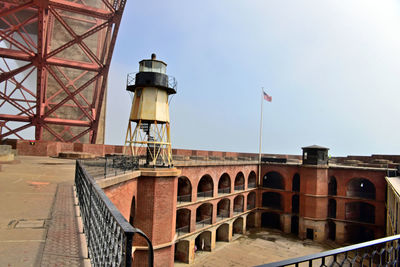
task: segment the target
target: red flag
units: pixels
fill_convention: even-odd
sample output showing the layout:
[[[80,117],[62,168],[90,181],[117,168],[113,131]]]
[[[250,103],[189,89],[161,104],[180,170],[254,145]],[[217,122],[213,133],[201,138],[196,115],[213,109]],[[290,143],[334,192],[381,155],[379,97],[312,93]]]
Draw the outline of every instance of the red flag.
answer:
[[[265,100],[269,102],[273,101],[272,100],[272,97],[268,95],[268,94],[263,91],[263,95]]]

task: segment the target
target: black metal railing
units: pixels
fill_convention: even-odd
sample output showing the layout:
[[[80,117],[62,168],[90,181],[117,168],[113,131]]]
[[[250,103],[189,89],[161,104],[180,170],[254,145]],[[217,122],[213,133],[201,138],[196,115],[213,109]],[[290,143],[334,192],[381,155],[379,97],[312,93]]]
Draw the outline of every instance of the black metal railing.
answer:
[[[277,262],[261,265],[259,267],[301,266],[305,265],[310,266],[390,266],[399,266],[399,254],[400,248],[399,243],[400,235],[396,235],[375,240],[328,251],[301,257]]]
[[[347,190],[346,192],[346,196],[351,197],[357,198],[370,199],[375,199],[376,195],[375,192],[368,192],[353,190]]]
[[[235,214],[242,213],[243,211],[243,206],[241,205],[235,205],[234,208],[234,210],[233,210]]]
[[[231,190],[231,188],[230,187],[227,187],[223,188],[219,188],[218,190],[218,194],[229,194]]]
[[[176,232],[178,235],[179,236],[184,234],[189,233],[189,225],[186,226],[178,228],[176,228]]]
[[[107,156],[93,159],[86,159],[80,161],[82,165],[89,174],[95,179],[100,179],[115,176],[139,169],[139,161],[138,157],[134,156],[120,155],[111,155]]]
[[[256,183],[254,182],[252,183],[248,183],[248,187],[249,189],[252,188],[256,188]]]
[[[187,202],[191,202],[191,196],[190,194],[188,195],[183,195],[177,196],[177,201],[178,203]]]
[[[76,190],[88,248],[89,257],[93,266],[132,266],[132,242],[134,234],[138,234],[146,239],[148,244],[149,258],[149,266],[153,266],[153,248],[151,242],[143,232],[129,224],[119,211],[113,204],[94,180],[87,172],[80,161],[76,161],[75,180]]]
[[[240,185],[238,185],[234,186],[234,190],[237,191],[245,190],[244,189],[244,184]]]
[[[208,191],[198,192],[197,195],[198,198],[203,198],[212,197],[213,195],[213,191],[211,190],[212,191]]]
[[[210,225],[212,222],[211,217],[209,217],[207,218],[202,220],[196,221],[196,229],[200,229],[206,226],[206,225]]]
[[[255,207],[255,203],[251,203],[253,204],[247,204],[247,210],[254,209]]]
[[[227,210],[221,210],[220,211],[219,210],[217,214],[217,218],[218,222],[220,220],[226,219],[224,218],[229,218],[229,211]]]
[[[132,73],[128,73],[127,78],[127,86],[131,86],[136,84],[136,74],[139,72],[136,72]],[[176,92],[177,90],[177,81],[174,76],[168,75],[168,86],[169,88],[173,88]]]

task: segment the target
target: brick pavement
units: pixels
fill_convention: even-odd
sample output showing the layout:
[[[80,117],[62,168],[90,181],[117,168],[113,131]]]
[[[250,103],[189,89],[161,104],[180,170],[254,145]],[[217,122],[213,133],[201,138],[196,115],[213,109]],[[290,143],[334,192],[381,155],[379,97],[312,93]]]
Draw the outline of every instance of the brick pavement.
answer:
[[[45,245],[41,262],[41,266],[82,266],[81,248],[76,214],[75,213],[73,197],[73,187],[70,183],[58,185],[48,230],[46,238]]]

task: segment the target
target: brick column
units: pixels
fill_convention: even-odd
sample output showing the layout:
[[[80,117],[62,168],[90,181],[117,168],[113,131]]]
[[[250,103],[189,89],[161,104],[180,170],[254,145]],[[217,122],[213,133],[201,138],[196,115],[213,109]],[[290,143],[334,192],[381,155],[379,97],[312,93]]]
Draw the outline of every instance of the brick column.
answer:
[[[142,169],[140,178],[138,176],[137,189],[137,211],[134,223],[135,227],[139,228],[149,237],[153,244],[154,250],[154,266],[173,266],[174,262],[174,245],[173,241],[175,235],[176,215],[177,182],[180,171],[174,168],[172,169]],[[148,250],[136,249],[134,257],[134,266],[147,266],[147,260]],[[147,245],[141,237],[134,236],[134,246],[142,247]]]
[[[291,231],[291,215],[289,214],[282,214],[281,217],[281,221],[282,229],[284,233],[290,233]]]

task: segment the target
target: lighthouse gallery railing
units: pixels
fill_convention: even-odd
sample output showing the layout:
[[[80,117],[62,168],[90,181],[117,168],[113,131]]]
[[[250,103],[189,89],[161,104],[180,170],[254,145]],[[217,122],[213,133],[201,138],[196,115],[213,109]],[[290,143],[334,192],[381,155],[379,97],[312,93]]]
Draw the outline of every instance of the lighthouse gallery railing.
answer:
[[[86,171],[80,161],[76,161],[75,183],[88,249],[90,259],[93,266],[132,266],[132,242],[134,234],[138,234],[146,239],[148,244],[149,258],[149,266],[153,266],[153,248],[151,242],[145,234],[140,230],[134,227],[126,220],[101,189],[90,175]]]

